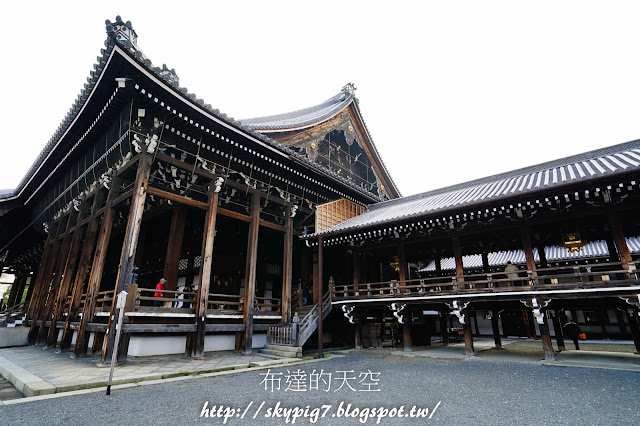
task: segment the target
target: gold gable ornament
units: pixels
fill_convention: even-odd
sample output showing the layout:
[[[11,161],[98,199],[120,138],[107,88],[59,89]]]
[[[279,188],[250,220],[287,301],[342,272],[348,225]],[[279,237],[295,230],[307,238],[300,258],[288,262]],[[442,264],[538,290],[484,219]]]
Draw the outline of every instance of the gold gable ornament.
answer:
[[[572,233],[562,234],[563,242],[560,246],[566,248],[571,252],[579,252],[583,246],[587,245],[589,242],[585,240],[582,240],[579,232]]]

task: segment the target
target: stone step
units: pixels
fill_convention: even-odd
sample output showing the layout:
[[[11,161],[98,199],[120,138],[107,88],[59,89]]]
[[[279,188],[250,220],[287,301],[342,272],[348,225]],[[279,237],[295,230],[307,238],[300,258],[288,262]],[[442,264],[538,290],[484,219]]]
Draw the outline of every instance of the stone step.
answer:
[[[270,355],[287,358],[301,358],[303,353],[299,353],[287,351],[281,351],[272,349],[268,349],[264,348],[259,350],[261,354],[263,354]]]
[[[273,350],[290,352],[295,353],[299,353],[303,352],[301,347],[282,345],[270,344],[265,345],[265,349]]]

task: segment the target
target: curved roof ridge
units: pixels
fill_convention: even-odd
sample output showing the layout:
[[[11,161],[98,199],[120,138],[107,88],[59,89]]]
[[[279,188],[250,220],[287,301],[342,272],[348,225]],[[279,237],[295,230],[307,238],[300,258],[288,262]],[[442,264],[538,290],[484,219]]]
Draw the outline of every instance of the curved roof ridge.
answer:
[[[256,130],[273,130],[294,128],[320,122],[325,120],[333,116],[344,109],[355,98],[354,93],[348,91],[343,88],[339,93],[317,105],[293,111],[267,116],[243,119],[239,120],[243,125]]]

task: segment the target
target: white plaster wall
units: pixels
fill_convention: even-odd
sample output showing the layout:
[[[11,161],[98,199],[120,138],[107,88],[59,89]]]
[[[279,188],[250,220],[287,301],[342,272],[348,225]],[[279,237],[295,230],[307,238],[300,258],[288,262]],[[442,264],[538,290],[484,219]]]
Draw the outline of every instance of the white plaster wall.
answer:
[[[88,344],[88,348],[91,348],[93,344],[93,339],[95,334],[94,332],[90,332],[89,340]],[[74,330],[71,343],[72,348],[74,347],[76,342],[77,336],[77,330]],[[62,339],[63,330],[61,329],[60,328],[58,335],[58,343],[60,343]]]
[[[130,338],[128,356],[145,356],[171,354],[182,354],[185,352],[186,336],[134,336]],[[212,334],[205,337],[205,352],[212,351],[235,350],[235,334]],[[266,344],[267,337],[266,333],[262,333],[253,335],[253,349],[263,348]]]

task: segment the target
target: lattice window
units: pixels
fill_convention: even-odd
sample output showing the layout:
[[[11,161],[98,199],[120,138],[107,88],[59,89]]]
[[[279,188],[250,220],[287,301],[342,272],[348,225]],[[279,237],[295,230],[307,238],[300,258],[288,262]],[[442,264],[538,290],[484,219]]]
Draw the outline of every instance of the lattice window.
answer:
[[[199,255],[194,258],[194,267],[200,267],[202,263],[202,257]]]
[[[266,274],[273,275],[280,275],[282,270],[281,265],[277,264],[266,264],[265,266],[265,270]]]
[[[188,259],[180,259],[178,265],[178,270],[186,270],[188,266]]]
[[[342,199],[324,204],[316,207],[316,217],[315,232],[320,232],[337,225],[364,212],[365,208],[346,199]]]

